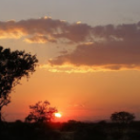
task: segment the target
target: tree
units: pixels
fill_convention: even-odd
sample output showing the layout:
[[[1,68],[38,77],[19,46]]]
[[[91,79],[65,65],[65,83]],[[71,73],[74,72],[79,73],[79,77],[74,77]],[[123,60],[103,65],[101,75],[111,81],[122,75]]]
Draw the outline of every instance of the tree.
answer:
[[[48,122],[52,120],[54,116],[54,113],[58,112],[57,111],[57,109],[55,108],[50,107],[49,108],[50,104],[48,101],[45,101],[43,102],[40,101],[38,102],[34,105],[29,106],[29,107],[31,110],[31,111],[27,117],[25,119],[26,122],[38,122],[36,123]]]
[[[123,111],[121,112],[116,112],[111,115],[111,120],[114,122],[123,124],[121,123],[129,123],[135,119],[135,116],[132,114],[128,112]]]
[[[10,94],[13,88],[18,84],[22,77],[26,76],[28,78],[31,72],[32,74],[35,70],[36,63],[38,62],[38,61],[35,55],[31,55],[30,53],[25,53],[25,51],[21,51],[15,50],[17,51],[12,51],[8,48],[9,49],[4,49],[4,48],[0,46],[0,122],[2,121],[1,116],[2,107],[9,104],[11,100],[10,98]]]

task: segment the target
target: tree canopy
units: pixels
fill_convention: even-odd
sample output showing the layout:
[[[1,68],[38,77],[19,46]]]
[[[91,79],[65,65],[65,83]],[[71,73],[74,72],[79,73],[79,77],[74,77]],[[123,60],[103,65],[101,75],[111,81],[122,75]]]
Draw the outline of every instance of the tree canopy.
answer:
[[[19,50],[11,51],[9,48],[5,49],[1,46],[0,47],[0,120],[1,118],[1,111],[2,107],[6,105],[10,102],[10,98],[9,94],[10,94],[13,88],[14,87],[18,84],[19,84],[20,79],[25,76],[28,77],[29,77],[30,73],[32,73],[35,71],[35,67],[38,61],[35,55],[31,55],[30,53],[25,53],[25,51],[17,51]]]
[[[43,102],[40,101],[38,102],[34,105],[29,106],[31,111],[27,117],[25,119],[26,122],[38,122],[36,123],[44,122],[48,122],[52,120],[54,116],[55,115],[53,114],[57,112],[57,109],[53,107],[49,107],[50,105],[51,104],[47,101],[45,101]]]
[[[135,116],[132,114],[128,112],[123,111],[121,112],[116,112],[111,115],[111,119],[113,122],[120,123],[129,123],[135,119]]]

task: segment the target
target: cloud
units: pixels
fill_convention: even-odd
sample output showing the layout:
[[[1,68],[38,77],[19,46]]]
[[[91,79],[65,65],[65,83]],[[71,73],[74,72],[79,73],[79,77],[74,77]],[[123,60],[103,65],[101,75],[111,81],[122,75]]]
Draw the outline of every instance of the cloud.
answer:
[[[41,68],[47,67],[50,71],[60,72],[63,71],[71,73],[72,72],[90,72],[100,70],[111,70],[134,69],[140,69],[140,22],[131,24],[126,24],[114,25],[110,24],[106,25],[102,25],[93,27],[89,25],[80,22],[74,23],[69,23],[65,21],[53,19],[52,18],[44,17],[45,18],[23,20],[19,21],[15,21],[13,20],[4,22],[0,22],[0,39],[13,38],[21,38],[29,43],[45,43],[49,42],[54,43],[69,43],[69,45],[75,44],[76,49],[72,52],[65,51],[67,46],[66,46],[64,51],[58,52],[60,54],[57,57],[50,59],[46,65],[42,65]],[[64,40],[61,42],[58,40]]]
[[[65,39],[73,43],[94,42],[111,41],[116,40],[114,41],[133,40],[137,40],[139,39],[140,31],[140,22],[135,24],[124,24],[116,26],[115,26],[111,24],[104,26],[97,26],[93,27],[87,24],[86,24],[79,22],[73,23],[69,23],[65,21],[53,19],[49,17],[45,17],[37,19],[32,19],[16,21],[12,20],[4,22],[0,21],[0,38],[16,38],[25,37],[27,41],[31,43],[36,42],[44,43],[49,42],[55,42],[60,39]]]
[[[84,103],[80,102],[82,103],[76,102],[72,102],[68,104],[68,108],[66,109],[78,110],[76,109],[80,110],[87,109],[86,104],[87,103]]]
[[[71,24],[65,21],[52,19],[48,17],[45,17],[37,19],[32,19],[17,21],[12,20],[10,21],[2,22],[1,20],[0,25],[0,39],[7,38],[19,38],[23,37],[27,38],[24,40],[30,43],[41,43],[52,42],[56,43],[58,39],[66,39],[70,42],[75,43],[86,41],[87,37],[91,35],[90,34],[91,27],[86,24],[75,23]]]
[[[25,39],[26,42],[31,43],[45,43],[49,42],[56,43],[57,41],[53,38],[42,35],[36,35]]]
[[[61,55],[48,61],[49,65],[50,65],[53,67],[57,67],[61,68],[67,65],[67,66],[71,66],[76,69],[84,70],[88,72],[88,71],[101,70],[112,70],[131,69],[139,69],[140,67],[140,42],[131,44],[131,42],[116,42],[112,41],[114,42],[103,43],[87,44],[78,45],[76,49],[70,54],[67,54]]]
[[[71,53],[67,54],[64,54],[49,60],[48,62],[50,66],[54,69],[56,69],[63,72],[64,71],[64,66],[70,67],[69,68],[68,72],[90,72],[99,70],[100,71],[113,70],[140,69],[140,23],[136,23],[138,24],[127,24],[115,26],[111,25],[103,26],[99,26],[92,28],[92,33],[94,40],[93,42],[88,42],[77,45],[76,49]]]

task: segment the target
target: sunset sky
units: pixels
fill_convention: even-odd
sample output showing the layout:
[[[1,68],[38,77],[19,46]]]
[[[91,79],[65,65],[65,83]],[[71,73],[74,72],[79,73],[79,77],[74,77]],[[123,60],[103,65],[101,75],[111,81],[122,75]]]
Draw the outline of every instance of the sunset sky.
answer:
[[[56,107],[63,116],[57,120],[59,121],[76,120],[88,120],[92,121],[96,120],[109,119],[111,114],[117,111],[127,111],[135,114],[137,119],[140,119],[140,17],[140,0],[23,0],[0,0],[0,45],[6,48],[10,48],[13,50],[24,50],[32,54],[36,54],[39,62],[35,72],[31,75],[29,79],[23,78],[21,81],[21,85],[16,86],[11,94],[11,102],[8,106],[3,108],[3,115],[7,121],[13,121],[19,119],[23,120],[29,114],[29,105],[32,105],[39,101],[48,100],[51,104],[52,107]]]

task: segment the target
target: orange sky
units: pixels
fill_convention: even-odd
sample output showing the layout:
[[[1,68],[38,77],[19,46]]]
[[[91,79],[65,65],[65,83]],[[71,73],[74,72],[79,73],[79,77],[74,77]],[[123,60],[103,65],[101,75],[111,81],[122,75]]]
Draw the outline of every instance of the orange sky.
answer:
[[[11,94],[11,102],[8,106],[3,108],[3,115],[7,121],[13,121],[19,119],[23,120],[29,112],[29,105],[32,105],[39,101],[48,100],[51,104],[52,107],[56,107],[62,114],[61,118],[56,120],[61,121],[74,120],[94,120],[109,119],[111,114],[112,113],[118,111],[128,111],[135,114],[137,119],[140,119],[140,105],[139,101],[140,97],[140,25],[139,17],[140,13],[140,1],[136,0],[127,0],[127,5],[125,1],[118,1],[106,0],[102,1],[96,0],[70,0],[72,1],[62,0],[57,1],[51,0],[44,1],[30,0],[19,1],[15,0],[2,0],[0,7],[0,45],[6,48],[11,48],[11,50],[24,50],[32,54],[36,54],[39,62],[35,72],[31,75],[29,79],[23,78],[21,81],[21,85],[16,86],[14,90]]]
[[[41,101],[48,100],[51,104],[52,107],[55,107],[62,113],[63,117],[56,120],[62,121],[66,121],[70,119],[83,120],[92,120],[109,119],[110,115],[112,112],[124,110],[139,114],[139,100],[140,96],[139,94],[140,90],[139,85],[140,80],[139,75],[140,77],[140,72],[138,71],[101,72],[97,72],[84,74],[74,73],[70,74],[64,73],[53,73],[45,71],[41,69],[37,69],[37,70],[31,77],[28,82],[25,78],[22,81],[22,85],[18,85],[15,89],[15,92],[11,93],[12,98],[12,102],[8,106],[3,109],[5,115],[8,120],[12,119],[23,119],[28,114],[29,110],[29,105],[35,104],[36,102]]]

